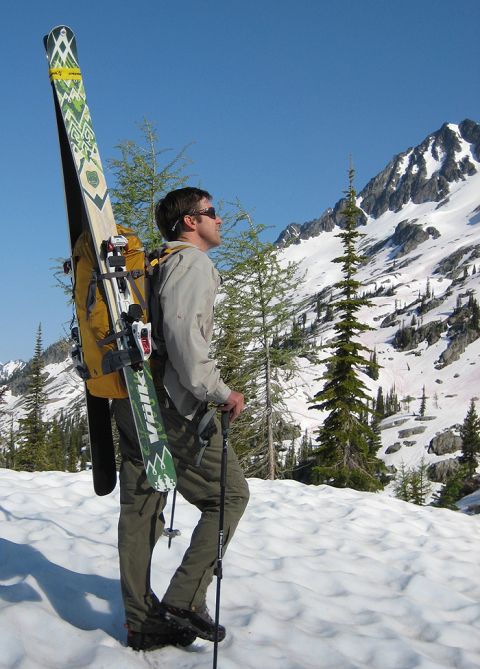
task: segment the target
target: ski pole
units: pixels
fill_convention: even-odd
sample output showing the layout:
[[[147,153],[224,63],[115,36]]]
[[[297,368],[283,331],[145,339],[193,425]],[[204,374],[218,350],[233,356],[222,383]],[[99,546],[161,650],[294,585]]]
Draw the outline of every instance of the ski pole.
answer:
[[[218,544],[217,559],[214,573],[217,578],[215,615],[214,647],[213,662],[213,669],[217,669],[218,649],[218,637],[220,610],[220,595],[222,574],[222,563],[224,539],[224,518],[226,485],[227,463],[228,434],[229,428],[229,411],[224,411],[221,417],[222,437],[223,437],[220,480],[220,504],[219,521]]]
[[[177,490],[175,487],[173,494],[171,515],[170,522],[170,527],[163,530],[163,536],[168,536],[168,548],[170,549],[173,538],[180,535],[181,531],[173,528],[174,517],[176,501]]]

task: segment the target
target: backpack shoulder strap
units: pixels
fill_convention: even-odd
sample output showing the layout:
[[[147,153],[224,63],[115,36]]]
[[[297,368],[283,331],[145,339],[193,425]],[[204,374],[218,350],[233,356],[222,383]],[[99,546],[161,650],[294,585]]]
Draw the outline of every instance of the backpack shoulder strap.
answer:
[[[167,260],[183,249],[192,248],[191,245],[184,244],[171,248],[166,245],[152,252],[145,259],[146,294],[148,302],[148,310],[152,327],[152,335],[156,357],[165,359],[166,353],[166,349],[163,340],[162,327],[163,316],[159,301],[153,299],[155,287],[160,279],[161,270]]]

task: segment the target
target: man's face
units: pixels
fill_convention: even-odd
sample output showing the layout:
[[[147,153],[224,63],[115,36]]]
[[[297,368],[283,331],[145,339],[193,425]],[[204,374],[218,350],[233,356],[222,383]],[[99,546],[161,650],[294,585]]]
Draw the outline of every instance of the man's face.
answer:
[[[195,208],[195,212],[200,212],[195,215],[197,235],[204,249],[207,250],[217,247],[221,244],[220,228],[222,221],[220,217],[212,212],[214,211],[211,201],[203,197]]]

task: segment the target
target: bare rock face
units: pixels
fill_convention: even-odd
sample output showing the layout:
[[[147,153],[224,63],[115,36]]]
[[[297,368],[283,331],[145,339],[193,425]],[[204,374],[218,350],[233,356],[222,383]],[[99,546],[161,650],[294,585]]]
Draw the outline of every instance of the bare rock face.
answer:
[[[427,476],[431,481],[441,483],[446,483],[448,478],[457,471],[460,465],[457,459],[446,459],[429,465],[427,472]]]
[[[432,438],[428,447],[428,453],[433,453],[437,455],[444,455],[448,453],[454,453],[462,448],[462,440],[460,436],[455,434],[451,429],[448,429]]]
[[[460,181],[477,171],[473,163],[466,155],[457,161],[456,155],[461,149],[459,136],[472,145],[472,152],[477,159],[480,143],[480,125],[472,121],[466,120],[459,125],[459,135],[449,124],[444,124],[439,130],[428,137],[418,146],[396,156],[381,173],[374,177],[360,194],[362,198],[361,208],[376,219],[388,210],[397,212],[410,200],[416,204],[427,202],[440,202],[449,196],[449,183]],[[439,169],[432,174],[428,175],[426,156],[429,152],[439,163]]]

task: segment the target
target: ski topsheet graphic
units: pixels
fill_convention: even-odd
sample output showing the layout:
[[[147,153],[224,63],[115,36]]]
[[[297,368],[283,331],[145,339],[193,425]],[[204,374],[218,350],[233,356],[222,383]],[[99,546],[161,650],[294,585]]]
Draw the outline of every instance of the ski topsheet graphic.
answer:
[[[122,250],[115,244],[119,238],[88,106],[77,54],[75,36],[69,27],[60,26],[53,29],[44,39],[54,97],[64,181],[71,250],[83,230],[89,230],[92,238],[100,274],[110,276],[102,281],[118,350],[108,361],[110,371],[122,368],[149,483],[158,491],[166,491],[175,487],[176,479],[173,461],[168,445],[148,362],[149,348],[141,338],[149,336],[149,328],[140,321],[142,316],[134,302],[129,282],[114,277],[122,267]],[[108,494],[115,485],[116,476],[113,459],[106,452],[113,454],[112,442],[105,429],[106,400],[92,396],[87,392],[87,409],[91,442],[95,489],[98,494]]]

